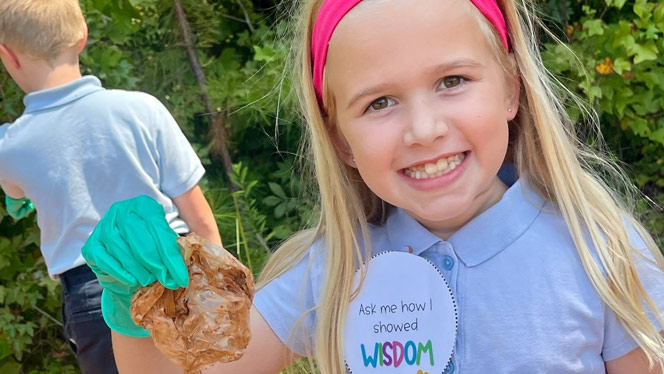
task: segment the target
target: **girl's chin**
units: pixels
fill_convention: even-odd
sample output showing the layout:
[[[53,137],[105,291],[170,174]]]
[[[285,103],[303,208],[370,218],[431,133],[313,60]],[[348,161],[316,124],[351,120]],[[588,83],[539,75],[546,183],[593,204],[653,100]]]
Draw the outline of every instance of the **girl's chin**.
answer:
[[[406,209],[409,215],[415,219],[423,225],[431,230],[431,228],[436,228],[440,229],[445,228],[457,228],[464,225],[469,220],[463,218],[465,210],[460,207],[457,209],[452,209],[448,206],[440,209],[433,209],[429,208],[420,210],[421,209],[410,210]]]

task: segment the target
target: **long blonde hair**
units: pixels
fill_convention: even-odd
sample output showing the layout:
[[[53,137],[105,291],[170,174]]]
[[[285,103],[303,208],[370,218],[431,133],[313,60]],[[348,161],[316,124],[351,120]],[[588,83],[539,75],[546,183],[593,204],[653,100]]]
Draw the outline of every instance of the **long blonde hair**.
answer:
[[[662,317],[638,278],[635,266],[636,251],[630,243],[625,223],[632,226],[646,243],[660,268],[664,267],[664,259],[652,238],[623,203],[623,192],[635,189],[624,174],[612,161],[586,146],[576,138],[574,127],[559,96],[562,89],[544,68],[536,43],[535,32],[537,26],[525,0],[497,0],[506,19],[513,60],[502,46],[496,32],[477,10],[477,16],[498,61],[507,75],[518,74],[522,87],[518,116],[510,123],[510,150],[507,157],[515,162],[520,174],[527,175],[533,188],[558,206],[566,222],[588,277],[602,299],[618,318],[645,353],[651,365],[658,363],[664,367],[664,340],[647,316],[644,307],[652,311],[662,326]],[[359,240],[368,237],[368,223],[384,223],[388,206],[367,188],[355,169],[347,167],[337,155],[330,136],[335,119],[323,116],[318,105],[312,84],[310,55],[311,33],[322,0],[300,0],[294,72],[296,84],[306,126],[305,154],[313,158],[314,171],[319,188],[320,217],[315,228],[300,232],[283,244],[269,260],[259,279],[259,287],[283,273],[302,258],[315,240],[322,239],[326,248],[326,274],[319,305],[315,306],[317,322],[314,340],[313,356],[322,374],[344,373],[343,348],[343,331],[349,302],[356,291],[352,286],[353,275],[362,258]],[[334,104],[327,93],[324,95],[329,114]],[[593,258],[591,247],[597,254],[599,265]],[[585,242],[584,233],[588,234],[592,243]],[[603,180],[612,180],[612,189]],[[366,252],[370,251],[369,243],[364,242]]]

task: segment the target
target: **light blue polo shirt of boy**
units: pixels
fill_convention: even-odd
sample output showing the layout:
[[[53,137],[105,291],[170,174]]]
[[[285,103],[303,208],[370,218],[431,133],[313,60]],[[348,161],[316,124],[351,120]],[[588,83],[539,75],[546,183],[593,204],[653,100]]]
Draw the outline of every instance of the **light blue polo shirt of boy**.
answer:
[[[19,187],[35,205],[41,237],[41,250],[50,274],[54,276],[85,263],[80,251],[89,235],[112,203],[140,195],[148,195],[163,205],[169,225],[179,234],[190,231],[172,200],[197,185],[204,173],[202,164],[178,125],[163,104],[153,96],[140,92],[104,89],[96,76],[86,76],[64,85],[31,93],[24,97],[25,112],[13,123],[0,126],[0,184],[5,190],[7,185]]]
[[[523,182],[511,180],[504,181],[511,186],[498,203],[471,221],[446,241],[432,234],[401,209],[393,209],[384,227],[371,227],[371,242],[374,255],[384,251],[412,248],[414,254],[428,259],[436,265],[448,282],[457,301],[458,315],[458,332],[453,360],[444,373],[605,373],[604,361],[615,359],[636,348],[637,344],[626,332],[614,314],[602,301],[586,275],[564,220],[552,205],[539,196]],[[319,302],[318,292],[323,284],[324,254],[320,239],[296,266],[256,293],[254,304],[277,335],[297,354],[308,356],[313,345],[315,313],[308,314],[297,325],[298,317]],[[639,258],[638,271],[646,289],[659,309],[664,311],[664,275],[651,263]],[[633,244],[646,252],[644,243],[632,232]]]

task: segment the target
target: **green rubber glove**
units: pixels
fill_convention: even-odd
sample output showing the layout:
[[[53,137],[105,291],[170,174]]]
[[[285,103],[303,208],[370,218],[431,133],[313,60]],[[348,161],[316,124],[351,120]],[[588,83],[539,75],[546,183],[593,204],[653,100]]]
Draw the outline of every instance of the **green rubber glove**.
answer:
[[[187,286],[189,281],[188,272],[177,245],[176,239],[177,235],[166,222],[163,206],[148,196],[140,196],[113,204],[103,217],[83,247],[82,254],[104,288],[101,301],[103,317],[110,328],[122,334],[134,337],[150,336],[148,332],[134,323],[130,314],[131,298],[139,288],[158,281],[171,290]]]
[[[35,209],[33,204],[30,200],[26,198],[14,199],[5,194],[5,201],[8,214],[15,219],[20,219],[25,217],[31,212]]]

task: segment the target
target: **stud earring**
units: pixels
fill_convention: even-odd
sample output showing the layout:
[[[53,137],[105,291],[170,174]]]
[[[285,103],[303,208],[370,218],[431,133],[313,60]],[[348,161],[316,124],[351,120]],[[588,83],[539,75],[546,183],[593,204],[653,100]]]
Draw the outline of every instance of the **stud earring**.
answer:
[[[355,163],[356,161],[354,157],[352,157],[352,162]]]
[[[510,112],[512,112],[512,108],[508,108],[508,112],[512,113]]]

